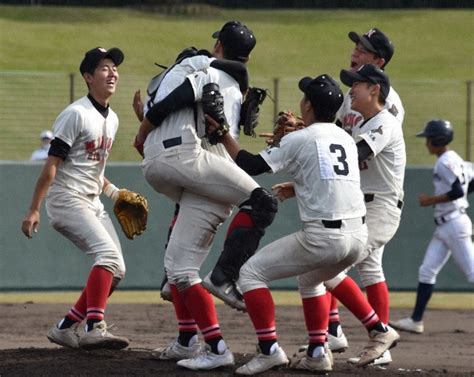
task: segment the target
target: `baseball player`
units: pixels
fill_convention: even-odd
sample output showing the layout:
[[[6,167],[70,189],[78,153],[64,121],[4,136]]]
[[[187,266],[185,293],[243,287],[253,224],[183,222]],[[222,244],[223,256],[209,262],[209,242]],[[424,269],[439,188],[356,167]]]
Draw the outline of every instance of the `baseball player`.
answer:
[[[49,130],[45,130],[40,133],[40,135],[41,147],[35,150],[32,154],[30,160],[35,161],[42,160],[46,160],[48,156],[48,152],[50,147],[50,143],[53,138],[53,133]]]
[[[236,370],[237,374],[250,375],[260,373],[276,366],[287,364],[289,360],[282,348],[278,345],[275,324],[275,310],[273,300],[267,284],[271,281],[297,275],[309,340],[306,355],[295,360],[292,366],[298,369],[306,369],[316,372],[326,372],[332,370],[331,356],[325,344],[329,315],[329,303],[325,295],[324,281],[329,279],[364,257],[367,234],[363,197],[360,187],[360,178],[357,155],[357,148],[353,139],[333,123],[336,112],[343,100],[343,95],[337,83],[329,75],[321,75],[313,79],[307,76],[299,81],[299,88],[304,94],[300,104],[301,116],[307,127],[293,132],[282,138],[279,144],[271,146],[256,156],[242,150],[233,139],[225,135],[220,139],[230,154],[241,168],[252,174],[284,171],[292,176],[293,181],[273,186],[281,200],[296,196],[303,229],[265,246],[245,263],[241,269],[238,283],[242,290],[248,313],[254,326],[258,340],[259,353],[246,364]],[[381,346],[370,348],[374,353],[360,364],[364,365],[378,356],[395,341],[398,336],[393,330],[388,331],[379,320],[373,327]]]
[[[419,269],[418,284],[416,302],[413,313],[410,317],[391,322],[392,326],[401,330],[420,334],[424,332],[423,315],[433,291],[437,276],[452,254],[455,261],[470,283],[474,283],[474,250],[472,242],[472,223],[465,210],[468,206],[467,195],[474,191],[474,173],[472,169],[472,163],[464,162],[458,154],[449,148],[449,144],[453,139],[454,134],[452,125],[449,121],[437,119],[428,122],[422,132],[418,133],[416,137],[425,137],[428,152],[437,156],[437,160],[434,168],[433,175],[434,195],[429,195],[422,193],[419,198],[419,202],[422,207],[434,206],[434,221],[436,225],[435,231],[426,251],[423,262]]]
[[[382,69],[367,63],[354,72],[350,70],[342,70],[340,76],[342,82],[351,88],[350,93],[353,108],[362,114],[366,121],[352,129],[352,135],[357,144],[361,174],[361,185],[367,210],[367,223],[369,235],[367,245],[368,256],[356,265],[362,283],[366,290],[369,302],[382,322],[388,324],[389,308],[389,297],[382,266],[382,258],[384,247],[396,233],[399,225],[404,194],[403,187],[406,158],[405,146],[401,124],[384,106],[384,101],[390,90],[389,78]],[[344,272],[326,283],[327,287],[338,296],[347,298],[351,296],[354,284]],[[350,358],[349,362],[358,363],[365,358],[365,349],[358,358]],[[383,356],[384,364],[392,361],[388,349]]]
[[[226,100],[222,109],[228,124],[235,128],[238,123],[242,98],[242,86],[233,76],[211,66],[203,70],[196,69],[189,75],[186,65],[196,63],[200,56],[186,59],[169,71],[162,81],[152,106],[146,113],[136,139],[136,145],[145,140],[143,170],[148,183],[156,190],[180,205],[180,209],[165,254],[165,267],[170,286],[180,332],[178,339],[163,351],[168,358],[179,359],[178,365],[190,369],[212,369],[222,366],[234,364],[234,357],[224,342],[218,321],[212,296],[202,287],[199,270],[209,251],[217,228],[230,214],[233,206],[239,206],[239,211],[231,223],[223,253],[231,258],[249,258],[242,251],[253,253],[266,227],[272,222],[276,212],[276,200],[271,193],[262,188],[232,161],[222,146],[202,146],[208,143],[201,101],[195,106],[175,111],[168,116],[163,116],[163,106],[174,106],[174,101],[168,101],[177,93],[187,98],[189,92],[186,87],[191,88],[190,104],[203,99],[206,93],[207,84],[215,83]],[[232,59],[239,66],[238,62],[246,62],[256,42],[254,35],[246,26],[235,20],[225,24],[220,31],[212,34],[217,39],[212,52],[213,57]],[[197,344],[196,323],[203,336],[206,344],[201,353]]]
[[[348,34],[350,39],[355,45],[351,53],[350,70],[354,72],[360,68],[363,64],[372,64],[380,68],[384,69],[394,55],[394,46],[390,39],[378,28],[373,28],[362,35],[352,31]],[[345,350],[348,346],[348,342],[344,334],[340,325],[338,308],[336,299],[332,297],[330,313],[329,338],[329,342],[332,350],[339,351]],[[343,104],[338,112],[336,124],[340,125],[346,131],[351,134],[354,127],[359,126],[364,122],[364,116],[353,108],[349,90],[345,95]],[[384,104],[384,108],[388,110],[402,125],[405,112],[399,96],[392,86],[391,86]],[[377,303],[379,300],[375,297],[378,295],[377,290],[370,288],[367,294],[370,302],[377,312],[379,312]],[[387,351],[382,358],[375,361],[375,364],[385,364],[391,361],[389,351]],[[388,321],[388,318],[382,315],[383,320]]]
[[[118,194],[118,189],[104,177],[105,166],[118,128],[118,118],[109,105],[109,99],[115,92],[119,76],[117,68],[124,60],[124,55],[119,48],[104,49],[99,47],[86,52],[80,66],[80,71],[88,87],[88,94],[70,105],[60,113],[53,126],[54,137],[45,164],[36,184],[30,208],[22,224],[22,231],[29,239],[36,233],[40,223],[40,209],[42,201],[46,197],[46,209],[51,225],[85,253],[93,258],[94,262],[85,287],[78,300],[62,320],[50,329],[47,336],[50,341],[65,347],[90,349],[99,348],[120,349],[128,346],[129,342],[126,338],[112,335],[108,330],[104,318],[107,299],[125,274],[125,266],[119,239],[113,225],[100,200],[99,196],[102,192],[113,200]],[[77,326],[83,319],[87,320],[84,332],[78,333]]]

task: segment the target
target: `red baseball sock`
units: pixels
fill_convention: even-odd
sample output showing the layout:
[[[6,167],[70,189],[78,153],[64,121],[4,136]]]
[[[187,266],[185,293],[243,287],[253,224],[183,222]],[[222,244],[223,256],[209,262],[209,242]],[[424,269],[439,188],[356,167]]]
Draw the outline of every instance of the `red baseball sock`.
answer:
[[[326,295],[319,296],[302,299],[305,321],[308,333],[309,344],[318,345],[322,345],[326,342],[329,317],[329,302]]]
[[[379,318],[374,310],[370,305],[366,298],[359,287],[354,281],[353,279],[348,276],[337,286],[331,292],[334,296],[361,321],[366,328],[372,328],[379,320]]]
[[[268,288],[260,288],[243,293],[244,298],[249,316],[252,321],[258,341],[261,352],[266,355],[270,355],[273,351],[275,345],[277,341],[277,336],[275,322],[275,310],[273,298]]]
[[[70,319],[75,322],[80,322],[86,317],[87,307],[87,293],[86,288],[82,291],[81,295],[74,305],[67,314],[66,316]]]
[[[389,318],[389,294],[387,285],[385,281],[376,284],[365,287],[367,293],[367,297],[370,304],[374,309],[380,319],[384,324],[388,324]]]
[[[111,272],[100,266],[94,266],[90,272],[86,287],[87,303],[87,319],[95,319],[100,321],[103,320],[108,296],[111,288],[113,276]]]
[[[173,301],[172,302],[174,306],[177,319],[178,323],[178,327],[179,335],[178,340],[183,346],[188,346],[190,339],[197,333],[198,327],[196,322],[189,313],[183,301],[180,293],[174,284],[170,284],[170,287]]]
[[[226,234],[227,238],[232,232],[235,228],[252,228],[254,227],[254,223],[249,213],[245,211],[240,210],[235,216],[230,224]]]
[[[214,338],[222,337],[217,317],[217,315],[213,299],[209,292],[203,288],[201,284],[196,284],[178,293],[182,296],[182,300],[191,318],[195,320],[206,342]]]

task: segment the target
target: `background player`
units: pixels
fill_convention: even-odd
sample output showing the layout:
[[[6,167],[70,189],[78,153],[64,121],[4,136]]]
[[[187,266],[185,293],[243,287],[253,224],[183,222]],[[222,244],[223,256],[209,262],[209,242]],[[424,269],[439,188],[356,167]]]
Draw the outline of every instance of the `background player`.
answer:
[[[163,118],[159,104],[163,105],[167,95],[168,105],[172,90],[176,89],[180,95],[188,96],[189,92],[185,87],[191,88],[190,103],[201,100],[206,84],[217,83],[226,101],[223,107],[223,112],[228,123],[235,126],[239,122],[242,86],[230,75],[212,67],[189,74],[183,66],[193,63],[198,57],[185,60],[167,73],[159,87],[154,104],[146,114],[137,136],[137,142],[145,140],[143,169],[146,179],[153,188],[181,206],[165,253],[165,266],[171,288],[173,303],[180,326],[180,336],[167,352],[172,351],[181,358],[178,365],[191,369],[210,369],[234,364],[233,354],[228,350],[222,337],[212,297],[200,284],[199,270],[209,251],[217,228],[229,216],[233,206],[238,205],[240,209],[230,227],[225,247],[230,248],[231,257],[243,257],[241,250],[256,249],[264,228],[271,223],[276,211],[276,199],[234,164],[221,145],[223,153],[211,152],[204,148],[206,131],[201,105],[178,110]],[[246,62],[256,42],[253,33],[244,25],[236,21],[225,23],[222,29],[213,35],[218,38],[213,49],[213,56]],[[196,322],[206,342],[203,354],[196,354]],[[187,331],[187,337],[181,336],[186,327],[195,331]],[[153,128],[154,123],[160,127]],[[235,252],[236,247],[240,253]]]
[[[434,218],[436,229],[426,251],[424,259],[419,269],[419,281],[417,290],[416,303],[411,317],[401,319],[397,321],[392,321],[391,325],[397,329],[420,334],[424,332],[423,315],[433,291],[437,276],[452,254],[455,261],[470,283],[474,283],[474,251],[472,241],[472,223],[466,212],[468,205],[467,194],[474,191],[474,176],[471,163],[464,162],[459,155],[448,146],[453,139],[454,134],[451,122],[444,120],[436,119],[428,122],[422,132],[418,133],[416,137],[425,137],[428,153],[438,156],[433,173],[434,195],[429,195],[422,193],[419,197],[419,202],[421,207],[434,206]]]
[[[109,99],[115,92],[119,76],[117,68],[125,59],[121,49],[112,48],[108,51],[99,47],[86,52],[80,66],[80,71],[88,87],[89,94],[69,105],[58,117],[53,126],[54,138],[45,164],[36,184],[30,208],[22,224],[22,232],[30,239],[37,230],[40,223],[40,209],[42,201],[46,196],[46,209],[51,225],[84,252],[94,259],[94,265],[89,275],[86,286],[78,300],[62,320],[50,329],[47,336],[50,341],[66,347],[91,349],[96,348],[122,349],[130,344],[126,338],[115,336],[108,332],[104,317],[107,299],[125,274],[125,266],[120,243],[112,222],[99,198],[101,191],[114,200],[118,194],[118,189],[104,177],[105,166],[118,128],[118,118],[109,105]],[[87,320],[84,332],[80,334],[76,333],[77,324],[85,319]]]
[[[226,135],[221,140],[240,167],[251,174],[285,171],[291,175],[294,181],[276,185],[274,189],[281,200],[296,196],[304,229],[267,245],[247,261],[241,269],[238,283],[243,291],[248,313],[254,325],[259,342],[259,353],[245,365],[237,369],[237,373],[249,375],[259,373],[288,361],[285,353],[277,343],[274,303],[267,285],[270,281],[297,275],[309,337],[309,345],[305,356],[295,360],[294,366],[299,369],[308,369],[315,372],[324,372],[332,370],[332,359],[325,346],[328,320],[328,302],[322,282],[364,257],[365,244],[367,236],[364,216],[365,208],[361,191],[356,147],[352,138],[333,124],[335,114],[343,99],[342,92],[336,82],[326,74],[313,79],[306,77],[299,82],[299,88],[305,93],[300,103],[302,118],[307,127],[289,134],[282,139],[279,145],[270,147],[258,155],[253,155],[239,148],[238,144]],[[379,321],[371,325],[379,331],[380,344],[389,347],[398,336],[393,330],[387,331]],[[379,349],[370,357],[375,358],[385,349]]]
[[[40,133],[40,135],[41,147],[35,150],[32,154],[30,160],[46,160],[48,157],[48,152],[50,147],[50,143],[53,138],[53,133],[49,130],[45,130]]]

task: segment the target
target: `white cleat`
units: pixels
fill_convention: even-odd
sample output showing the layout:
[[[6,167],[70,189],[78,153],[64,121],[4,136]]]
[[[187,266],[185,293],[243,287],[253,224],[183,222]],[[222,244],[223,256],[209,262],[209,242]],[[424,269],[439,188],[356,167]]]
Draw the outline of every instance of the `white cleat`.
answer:
[[[381,356],[386,351],[395,346],[397,341],[400,337],[398,333],[391,327],[387,325],[387,332],[379,332],[375,330],[372,330],[369,335],[370,339],[368,345],[364,349],[361,354],[357,366],[364,366],[369,364],[373,362]]]
[[[57,323],[48,330],[47,337],[50,342],[57,344],[64,347],[74,348],[75,349],[79,348],[79,336],[76,331],[77,329],[77,325],[74,325],[69,328],[63,329],[62,330],[57,327]]]
[[[310,357],[307,354],[308,345],[304,345],[299,348],[292,356],[290,360],[290,367],[292,368],[296,368],[299,363],[306,357],[310,359],[308,362],[311,362],[311,358],[312,359],[315,359]],[[332,352],[329,348],[327,342],[324,347],[326,353],[331,365],[331,368],[334,364],[334,361]],[[326,362],[321,360],[320,363],[325,364],[325,363]],[[306,362],[303,364],[307,364],[307,362]],[[313,363],[317,363],[315,362],[313,361]],[[307,368],[302,368],[305,369]]]
[[[379,357],[373,361],[370,365],[378,366],[382,366],[390,364],[393,361],[389,350],[387,350]],[[360,357],[353,357],[355,358],[350,358],[346,361],[351,364],[358,364],[360,359]]]
[[[94,323],[92,331],[84,331],[79,339],[79,347],[83,349],[89,350],[98,349],[112,349],[116,350],[126,348],[129,344],[129,340],[124,337],[115,336],[108,331],[106,323],[103,319],[101,322]]]
[[[220,286],[217,286],[213,284],[210,278],[212,271],[202,280],[202,284],[206,290],[208,290],[210,293],[219,298],[231,307],[240,311],[245,312],[246,308],[245,304],[240,294],[237,290],[236,286],[232,283],[227,282]]]
[[[346,351],[349,346],[348,343],[347,339],[340,326],[339,325],[337,332],[337,336],[332,335],[328,333],[328,337],[329,349],[334,353],[342,353]]]
[[[152,357],[156,359],[163,360],[175,360],[190,359],[195,357],[199,354],[201,347],[199,341],[188,347],[182,345],[176,341],[174,341],[166,346],[157,348],[152,351]]]
[[[291,364],[290,366],[295,369],[302,369],[311,371],[317,373],[326,373],[332,371],[332,367],[333,363],[332,358],[329,352],[321,355],[317,357],[311,357],[307,355],[304,355],[303,358],[296,362]]]
[[[289,362],[289,360],[286,354],[282,348],[278,347],[271,355],[265,355],[260,352],[256,355],[248,362],[236,370],[236,374],[245,375],[252,375],[266,371],[276,367],[287,366]]]
[[[206,344],[204,348],[201,349],[201,353],[199,353],[196,357],[188,359],[183,359],[177,362],[177,365],[188,369],[195,370],[210,370],[221,367],[230,366],[234,366],[234,357],[231,351],[227,347],[223,354],[215,354],[211,352],[210,347]]]
[[[424,331],[424,326],[423,321],[414,321],[412,318],[408,317],[404,318],[397,321],[390,322],[390,325],[394,328],[403,331],[405,331],[418,334],[422,334]]]

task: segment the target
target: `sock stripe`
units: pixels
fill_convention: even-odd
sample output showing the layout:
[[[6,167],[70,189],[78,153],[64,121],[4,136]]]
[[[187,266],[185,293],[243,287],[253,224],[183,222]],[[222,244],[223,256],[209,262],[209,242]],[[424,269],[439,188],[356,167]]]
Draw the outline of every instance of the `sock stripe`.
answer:
[[[308,332],[309,343],[325,343],[327,336],[327,331],[325,330],[312,330]]]
[[[370,327],[372,326],[380,320],[375,311],[373,311],[361,321],[364,326],[366,327]]]
[[[268,328],[260,329],[256,330],[256,335],[259,341],[274,340],[278,339],[277,338],[276,328],[274,327],[270,327],[272,328]]]

